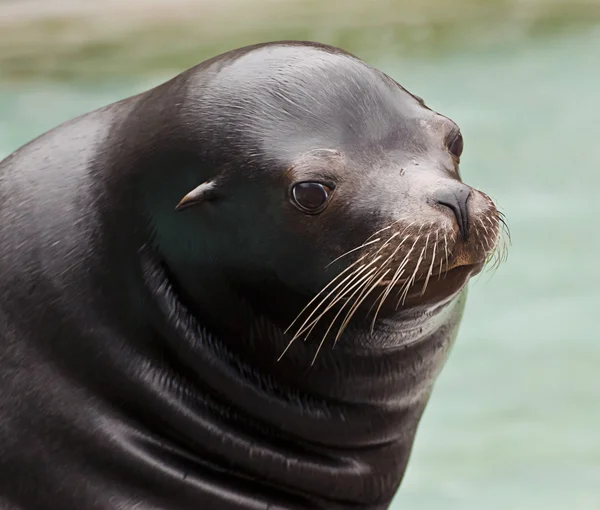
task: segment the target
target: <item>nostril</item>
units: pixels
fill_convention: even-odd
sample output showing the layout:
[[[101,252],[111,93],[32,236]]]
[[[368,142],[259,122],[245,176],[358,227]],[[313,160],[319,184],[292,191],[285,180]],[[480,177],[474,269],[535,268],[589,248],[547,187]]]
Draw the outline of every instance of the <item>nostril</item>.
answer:
[[[438,191],[434,194],[433,198],[435,202],[452,210],[456,218],[457,222],[463,241],[467,241],[469,237],[469,231],[470,227],[469,222],[469,217],[467,205],[469,199],[471,195],[471,189],[464,185],[462,185],[458,188],[445,188]]]

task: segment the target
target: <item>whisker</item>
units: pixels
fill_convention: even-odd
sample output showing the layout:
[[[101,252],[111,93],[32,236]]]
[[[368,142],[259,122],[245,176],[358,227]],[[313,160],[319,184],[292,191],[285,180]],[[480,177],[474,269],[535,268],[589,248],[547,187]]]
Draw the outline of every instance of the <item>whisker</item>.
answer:
[[[344,297],[346,293],[354,287],[353,283],[358,277],[363,277],[365,276],[360,274],[374,264],[374,263],[382,257],[379,256],[369,263],[363,266],[345,279],[322,300],[318,306],[314,308],[314,309],[296,333],[295,337],[299,336],[314,323],[318,322],[318,319],[332,307],[337,302]],[[307,325],[311,318],[317,313],[319,309],[336,290],[343,285],[345,286],[339,290],[333,302],[329,304],[317,319]],[[377,267],[371,269],[365,274],[369,274],[373,271],[377,271]]]
[[[329,263],[326,267],[328,267],[337,261],[346,256],[369,245],[379,242],[382,238],[378,238],[370,241],[368,240],[385,230],[392,228],[396,224],[400,222],[405,220],[407,218],[401,218],[396,220],[389,225],[375,232],[361,245],[357,247],[352,249],[345,253],[341,255]],[[414,221],[406,227],[402,233],[415,223]],[[398,235],[398,232],[391,237]]]
[[[509,244],[512,244],[511,234],[510,229],[503,216],[498,218],[503,227],[504,232],[505,231],[508,237],[508,240]]]
[[[293,326],[299,319],[309,306],[314,302],[332,285],[343,275],[354,267],[367,257],[369,255],[364,255],[341,272],[319,291],[313,298],[302,310],[296,317],[284,332],[284,333],[288,333]],[[325,299],[331,295],[329,294]]]
[[[383,231],[387,230],[391,228],[398,223],[408,218],[406,217],[404,217],[397,220],[396,220],[389,225],[375,232],[368,237],[370,238],[367,238],[367,242],[371,237],[373,237]]]
[[[414,221],[407,225],[401,233],[395,233],[373,254],[365,254],[338,275],[330,282],[307,304],[290,325],[285,332],[289,332],[311,306],[320,299],[312,311],[304,321],[286,347],[282,355],[282,357],[294,341],[308,330],[307,337],[325,313],[349,292],[354,288],[352,284],[357,278],[367,270],[375,261],[381,259],[377,255],[388,246],[395,237],[402,234],[416,222]],[[372,234],[362,245],[344,254],[328,264],[327,268],[342,257],[356,251],[381,241],[381,238],[372,239],[377,234],[391,228],[397,223],[405,220],[407,218],[401,218]],[[326,296],[322,295],[329,289],[344,275],[353,267],[363,261],[367,257],[375,257],[369,264],[363,265],[342,279]],[[333,300],[323,311],[319,311],[323,306],[337,291],[337,295]],[[368,271],[369,275],[373,271]]]
[[[478,223],[482,226],[488,236],[490,235],[489,229],[488,229],[486,225],[484,225],[483,221],[481,219],[477,219]],[[492,227],[493,229],[493,224]]]
[[[448,245],[447,234],[447,230],[445,230],[444,235],[444,250],[445,254],[446,270],[444,274],[444,278],[445,277],[447,272],[448,272],[449,264]]]
[[[393,286],[395,282],[396,275],[401,271],[404,266],[418,239],[418,236],[411,248],[400,265],[398,269],[389,286]],[[402,246],[406,240],[410,238],[410,235],[407,235],[398,245],[390,257],[382,264],[382,268],[386,266],[395,256]],[[404,234],[415,222],[415,220],[408,225],[403,230],[400,235]],[[373,307],[381,295],[375,300],[375,301],[367,313],[368,314],[371,312]],[[382,292],[382,295],[385,291],[385,288]],[[395,235],[390,238],[391,240]]]
[[[508,255],[508,245],[510,241],[510,234],[507,230],[506,222],[503,218],[504,214],[498,211],[498,216],[494,217],[497,223],[495,225],[496,239],[494,244],[490,247],[488,242],[488,249],[490,251],[486,260],[486,264],[491,262],[489,269],[491,273],[490,278],[493,276],[503,262],[505,262]],[[492,224],[492,220],[486,217],[489,223]]]
[[[371,272],[377,272],[378,268],[373,268],[370,272],[353,285],[352,288],[358,286],[345,302],[340,308],[337,313],[332,320],[328,328],[322,338],[318,346],[315,354],[311,363],[313,365],[322,347],[327,336],[328,335],[337,319],[344,309],[350,302],[350,299],[357,293],[361,290],[364,284],[363,280],[366,279],[370,282]],[[310,329],[309,334],[320,319],[335,303],[334,301],[329,308],[324,311],[314,323],[312,328]]]
[[[416,272],[423,258],[422,255],[427,253],[428,243],[431,233],[432,232],[429,232],[426,237],[426,242],[420,256],[416,267],[412,277],[410,278],[416,279]],[[433,222],[430,226],[430,228],[433,224]]]
[[[486,236],[482,236],[482,238],[480,238],[481,245],[483,248],[483,240],[486,243],[485,248],[486,251],[490,252],[492,251],[494,247],[490,238],[491,235],[489,230],[486,225],[485,225],[481,219],[476,219],[477,223],[481,225],[481,227],[485,230],[486,234]]]
[[[427,274],[421,295],[422,296],[424,295],[430,278],[432,274],[435,260],[436,251],[438,240],[438,231],[440,230],[436,230],[436,240],[433,247],[432,254],[432,259],[430,267]]]
[[[368,286],[370,281],[366,284],[362,294],[358,297],[355,303],[349,311],[347,315],[339,329],[337,334],[334,340],[334,345],[336,344],[352,318],[360,306],[372,291],[376,289],[377,287],[390,271],[388,268],[381,276],[369,289]],[[366,291],[368,287],[369,291]]]
[[[423,259],[423,255],[425,251],[425,248],[423,248],[419,256],[416,267],[411,276],[405,285],[404,290],[400,298],[402,305],[404,304],[408,293],[410,288],[414,283],[418,270]],[[400,305],[400,300],[396,306],[396,310]]]
[[[330,263],[325,266],[327,268],[344,257],[369,245],[376,243],[380,241],[380,237],[376,239],[365,243],[361,245],[346,252],[330,262]]]
[[[329,292],[314,309],[301,326],[299,330],[292,338],[287,345],[278,359],[279,362],[282,358],[293,343],[302,333],[306,324],[311,318],[327,300],[333,293],[350,280],[357,277],[371,265],[376,261],[372,261],[371,263],[358,267],[339,282],[338,285]],[[288,332],[296,322],[308,308],[326,289],[334,283],[346,272],[367,256],[366,255],[347,268],[338,275],[323,289],[304,308],[284,333]]]
[[[379,305],[374,316],[371,326],[371,333],[374,329],[374,326],[379,312],[388,295],[399,280],[404,272],[404,270],[409,261],[410,256],[420,237],[417,237],[401,263],[398,267],[395,273],[387,287],[385,288],[375,301],[374,304],[379,300]],[[372,310],[372,306],[369,312]]]
[[[500,242],[500,247],[498,251],[499,255],[498,256],[498,265],[499,265],[507,261],[508,255],[509,250],[508,249],[511,242],[510,233],[503,229],[500,238],[501,244]]]

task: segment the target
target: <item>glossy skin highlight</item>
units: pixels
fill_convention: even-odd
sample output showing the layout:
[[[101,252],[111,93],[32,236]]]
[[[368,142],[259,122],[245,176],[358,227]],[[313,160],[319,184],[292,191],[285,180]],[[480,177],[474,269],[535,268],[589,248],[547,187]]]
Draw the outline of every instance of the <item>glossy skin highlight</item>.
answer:
[[[211,59],[156,88],[65,123],[16,151],[0,164],[0,408],[0,507],[15,510],[36,508],[85,509],[386,509],[401,483],[420,417],[458,329],[465,300],[465,284],[496,248],[499,231],[498,213],[488,196],[470,188],[463,208],[470,219],[468,240],[463,239],[455,213],[440,198],[442,192],[464,190],[453,149],[459,128],[380,72],[341,50],[313,43],[283,42],[243,48]],[[334,343],[333,317],[348,295],[324,313],[304,341],[288,328],[302,312],[320,304],[317,294],[342,273],[360,265],[362,256],[381,279],[363,280],[376,289],[360,304]],[[293,189],[300,182],[319,182],[330,190],[325,206],[319,212],[303,210],[294,202]],[[387,289],[394,299],[373,299]],[[395,294],[406,288],[402,303]]]

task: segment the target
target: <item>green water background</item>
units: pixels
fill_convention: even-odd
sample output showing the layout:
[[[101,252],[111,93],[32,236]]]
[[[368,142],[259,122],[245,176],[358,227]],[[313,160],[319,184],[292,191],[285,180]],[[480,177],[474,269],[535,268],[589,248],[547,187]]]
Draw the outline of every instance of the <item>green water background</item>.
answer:
[[[491,13],[482,8],[483,2],[453,1],[452,16],[416,28],[402,24],[402,2],[376,2],[376,12],[351,24],[330,18],[309,21],[316,4],[309,2],[288,2],[306,17],[290,28],[265,14],[265,22],[238,34],[230,27],[223,37],[208,39],[194,31],[148,28],[153,44],[140,50],[141,29],[113,37],[105,34],[96,45],[60,41],[60,27],[71,27],[69,19],[50,23],[35,18],[24,32],[0,14],[0,46],[0,159],[38,134],[74,116],[145,89],[216,52],[251,42],[284,38],[315,39],[344,46],[384,70],[439,111],[453,118],[462,128],[466,142],[461,172],[465,181],[491,195],[506,214],[514,240],[508,261],[493,275],[483,275],[473,282],[460,337],[440,378],[423,419],[405,481],[393,508],[421,510],[443,509],[478,510],[508,509],[585,510],[600,509],[600,232],[600,11],[596,2],[553,2],[524,28],[522,19],[500,9]],[[423,20],[431,19],[434,6],[422,12]],[[453,20],[466,17],[469,22],[459,26]]]

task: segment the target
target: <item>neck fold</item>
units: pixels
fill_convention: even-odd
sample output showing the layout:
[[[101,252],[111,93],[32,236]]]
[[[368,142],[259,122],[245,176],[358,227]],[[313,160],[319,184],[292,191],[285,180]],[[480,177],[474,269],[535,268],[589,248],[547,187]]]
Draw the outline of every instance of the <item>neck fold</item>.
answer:
[[[171,408],[162,417],[174,438],[189,451],[202,458],[211,458],[219,470],[224,467],[238,476],[263,481],[267,492],[274,486],[323,504],[327,508],[379,508],[392,498],[403,475],[419,420],[429,395],[432,377],[440,369],[449,346],[447,331],[436,330],[401,348],[357,352],[344,348],[329,350],[311,366],[310,357],[300,349],[276,362],[280,349],[290,339],[265,319],[258,318],[247,334],[236,338],[218,338],[204,327],[179,299],[160,260],[147,251],[143,255],[145,280],[154,309],[155,327],[167,353],[164,357],[165,365],[146,372],[152,374],[156,397]],[[387,324],[387,335],[403,334]]]

